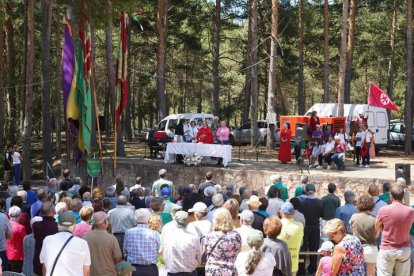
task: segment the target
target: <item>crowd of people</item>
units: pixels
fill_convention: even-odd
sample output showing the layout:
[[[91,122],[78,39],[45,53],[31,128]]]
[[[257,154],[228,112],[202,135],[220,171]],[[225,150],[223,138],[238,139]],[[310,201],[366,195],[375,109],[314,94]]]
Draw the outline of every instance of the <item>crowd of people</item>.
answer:
[[[353,131],[351,136],[344,132],[344,128],[340,127],[337,133],[334,132],[331,125],[321,125],[316,112],[314,111],[310,119],[310,123],[308,127],[308,133],[303,134],[304,137],[296,137],[296,142],[292,150],[291,143],[292,134],[289,122],[284,122],[280,134],[280,146],[278,159],[284,164],[291,162],[292,151],[296,157],[296,161],[300,158],[308,160],[309,164],[309,168],[323,169],[326,162],[326,169],[330,170],[334,166],[339,170],[345,170],[346,160],[346,156],[348,152],[353,152],[354,156],[355,166],[369,168],[371,157],[375,157],[374,135],[373,131],[368,128],[367,122],[367,118],[361,115],[362,119],[359,121],[357,130]]]
[[[121,176],[116,177],[115,184],[105,188],[97,187],[92,189],[78,177],[71,178],[69,170],[64,170],[62,180],[51,179],[46,187],[38,187],[34,192],[29,182],[24,182],[22,191],[16,186],[2,185],[0,193],[0,254],[3,270],[22,272],[26,275],[130,275],[149,276],[159,275],[160,267],[170,275],[205,275],[209,276],[232,275],[410,275],[412,269],[410,241],[414,241],[414,209],[409,206],[410,195],[404,179],[400,178],[392,185],[384,183],[382,195],[377,184],[370,185],[365,193],[357,198],[353,191],[344,191],[345,205],[341,204],[336,185],[330,182],[327,195],[319,199],[316,194],[316,187],[304,176],[291,195],[281,176],[275,175],[265,187],[263,195],[244,187],[237,189],[231,184],[224,186],[214,182],[214,175],[210,172],[206,173],[204,183],[175,186],[168,178],[166,169],[159,172],[159,178],[151,184],[136,176],[136,183],[125,184]]]

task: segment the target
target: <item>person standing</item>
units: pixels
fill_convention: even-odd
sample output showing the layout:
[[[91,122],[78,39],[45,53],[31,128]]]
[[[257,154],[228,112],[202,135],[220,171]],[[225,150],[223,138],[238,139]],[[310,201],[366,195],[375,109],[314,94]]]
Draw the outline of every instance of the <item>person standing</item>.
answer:
[[[410,256],[411,254],[409,232],[414,220],[414,209],[402,203],[404,196],[404,188],[402,185],[394,184],[391,188],[391,194],[392,204],[381,208],[378,212],[376,219],[376,230],[377,234],[382,231],[381,243],[377,261],[377,276],[394,275],[410,275]]]
[[[312,111],[309,123],[309,127],[308,132],[309,136],[311,136],[313,131],[315,131],[316,127],[316,125],[320,125],[320,121],[318,116],[317,115],[317,111]]]
[[[208,125],[207,121],[203,121],[203,127],[198,130],[197,132],[196,139],[198,143],[207,144],[212,144],[214,143],[214,139],[212,130],[211,129]]]
[[[335,214],[335,218],[341,219],[344,223],[346,227],[346,233],[351,234],[352,234],[352,232],[350,226],[349,221],[353,214],[355,214],[357,209],[356,210],[355,201],[355,196],[354,192],[350,191],[345,191],[344,195],[345,201],[345,205],[340,207],[336,209]]]
[[[12,227],[6,215],[1,212],[0,213],[0,254],[1,266],[4,271],[8,269],[7,255],[6,248],[7,240],[11,238],[12,236]]]
[[[39,258],[41,263],[43,264],[43,271],[42,275],[88,276],[90,275],[90,269],[91,261],[88,243],[83,239],[73,236],[72,234],[76,221],[75,215],[71,211],[67,211],[60,214],[58,218],[59,232],[53,235],[48,236],[44,239]]]
[[[375,269],[378,253],[376,234],[375,226],[376,220],[374,216],[370,213],[375,205],[370,196],[364,195],[358,198],[357,205],[358,213],[355,213],[351,218],[349,222],[353,235],[357,237],[360,240],[364,250],[364,261],[365,263],[367,276],[375,276]]]
[[[9,210],[10,223],[12,227],[12,238],[7,241],[7,255],[9,266],[10,271],[21,273],[22,272],[23,260],[23,240],[26,235],[25,227],[18,222],[20,218],[21,214],[21,209],[16,206],[12,206]]]
[[[364,148],[363,152],[362,163],[360,166],[361,167],[369,168],[370,164],[370,154],[369,150],[371,145],[371,140],[373,136],[373,134],[372,130],[368,129],[368,125],[364,123],[363,128],[363,133],[364,131],[363,137],[364,142],[363,146]]]
[[[379,188],[377,184],[371,184],[368,189],[368,192],[372,199],[375,205],[371,213],[374,217],[376,217],[378,213],[379,210],[383,207],[388,205],[385,201],[381,200],[379,196]]]
[[[126,207],[127,201],[128,203],[126,196],[120,195],[118,198],[116,207],[108,212],[108,220],[111,226],[112,233],[118,241],[122,252],[123,249],[124,239],[125,232],[129,229],[133,228],[136,225],[134,217],[134,212],[130,209]]]
[[[306,221],[304,230],[303,243],[300,251],[317,251],[319,247],[320,239],[320,219],[323,214],[322,201],[314,196],[314,194],[316,192],[316,188],[314,184],[309,183],[306,186],[307,197],[301,202],[301,207],[300,211],[304,214]],[[317,269],[317,256],[309,256],[309,264],[307,268],[307,273],[311,274],[315,273]],[[305,270],[306,256],[302,256],[305,260],[305,261],[299,265],[298,275],[306,274]]]
[[[295,211],[293,206],[289,201],[283,204],[281,209],[282,217],[281,221],[282,225],[278,238],[286,243],[289,249],[291,260],[291,273],[295,276],[299,268],[299,255],[300,249],[304,235],[304,228],[302,224],[294,220],[294,215]],[[265,229],[266,232],[266,226]]]
[[[151,214],[149,210],[143,208],[135,211],[135,218],[137,225],[136,227],[127,230],[125,234],[125,238],[123,247],[127,255],[127,261],[134,266],[136,270],[132,274],[132,276],[158,276],[159,274],[158,269],[156,265],[158,261],[157,257],[160,247],[160,234],[153,230],[149,229],[148,222]]]
[[[12,174],[13,162],[13,147],[10,145],[8,145],[4,156],[4,162],[3,166],[4,172],[4,180],[6,183],[10,180],[11,172]]]
[[[229,140],[230,130],[227,126],[227,125],[226,121],[221,121],[221,125],[216,131],[216,133],[217,143],[223,145],[229,145],[230,141]],[[223,166],[222,161],[223,163],[223,158],[219,157],[221,158],[218,158],[218,163],[215,165],[219,166]]]
[[[241,248],[241,236],[235,231],[233,231],[233,221],[230,212],[224,208],[219,208],[215,214],[213,220],[212,232],[207,235],[205,243],[207,256],[207,261],[205,269],[206,276],[227,275],[236,275],[237,271],[234,263]]]
[[[248,210],[244,210],[238,215],[240,219],[240,227],[236,228],[235,231],[238,232],[241,238],[241,251],[247,251],[248,247],[247,238],[250,233],[258,230],[256,230],[251,226],[254,220],[254,215],[252,211]]]
[[[356,139],[355,146],[355,150],[356,166],[362,167],[362,166],[360,162],[361,158],[361,150],[363,142],[364,136],[364,132],[362,131],[363,127],[361,124],[359,127],[359,129],[355,136],[355,141]]]
[[[282,130],[280,132],[280,146],[278,160],[279,160],[284,164],[285,164],[291,161],[291,146],[290,142],[291,136],[290,124],[284,121]]]
[[[173,194],[174,194],[174,185],[172,181],[167,180],[167,170],[165,169],[160,169],[159,172],[159,179],[153,182],[152,189],[153,196],[157,197],[161,196],[161,186],[165,184],[166,184],[170,187]]]
[[[334,218],[335,218],[335,210],[341,206],[341,201],[339,197],[335,195],[335,192],[337,188],[335,184],[333,183],[329,183],[328,186],[328,190],[329,194],[325,196],[321,199],[322,203],[323,213],[321,224],[321,231],[327,222],[328,221]],[[327,237],[322,234],[322,238],[326,238]]]
[[[23,160],[19,152],[19,147],[16,145],[14,145],[13,149],[13,153],[12,157],[13,159],[14,175],[14,179],[13,184],[15,185],[19,185],[20,179],[20,171],[21,163]]]
[[[91,275],[108,276],[116,275],[115,265],[122,260],[122,256],[118,241],[113,235],[109,234],[106,230],[108,226],[107,214],[101,211],[93,214],[94,228],[95,229],[87,233],[84,237],[88,244],[91,256]]]
[[[54,216],[54,205],[50,201],[46,201],[41,207],[40,213],[42,216],[42,220],[37,222],[33,223],[32,228],[34,236],[35,242],[35,252],[33,260],[33,271],[38,275],[42,275],[42,266],[39,259],[39,256],[42,249],[44,239],[48,236],[56,234],[58,231],[58,227],[55,221]]]
[[[196,270],[201,261],[202,249],[199,238],[188,231],[186,228],[188,224],[188,213],[184,211],[177,211],[174,216],[174,222],[177,227],[165,237],[162,251],[165,262],[165,265],[168,275],[179,275],[196,276],[197,272]]]

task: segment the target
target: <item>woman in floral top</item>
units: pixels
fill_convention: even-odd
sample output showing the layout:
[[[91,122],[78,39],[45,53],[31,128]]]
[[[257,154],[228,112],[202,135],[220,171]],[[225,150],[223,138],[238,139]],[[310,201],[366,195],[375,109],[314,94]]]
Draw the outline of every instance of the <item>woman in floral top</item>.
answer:
[[[332,258],[332,262],[331,269],[332,275],[350,276],[354,276],[365,275],[363,247],[360,241],[357,237],[347,234],[345,225],[343,221],[339,219],[333,219],[328,221],[324,229],[325,234],[336,244]]]
[[[206,241],[205,243],[207,255],[207,261],[205,269],[205,276],[233,276],[237,275],[237,270],[234,264],[237,256],[241,248],[241,237],[237,232],[233,231],[232,218],[230,212],[224,208],[220,208],[215,212],[213,220],[212,232],[206,237]]]

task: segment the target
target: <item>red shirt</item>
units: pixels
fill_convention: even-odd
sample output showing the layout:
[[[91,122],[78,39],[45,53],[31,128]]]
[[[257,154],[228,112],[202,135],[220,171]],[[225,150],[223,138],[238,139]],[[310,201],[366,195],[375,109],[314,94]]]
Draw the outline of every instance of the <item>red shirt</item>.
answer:
[[[208,127],[204,128],[204,127],[199,129],[196,136],[196,140],[201,143],[210,144],[214,143],[214,140],[212,130]],[[204,134],[206,136],[202,137],[200,136]]]
[[[23,240],[26,235],[26,231],[24,226],[15,221],[11,220],[10,219],[10,223],[12,227],[12,237],[9,241],[8,239],[7,242],[6,252],[8,260],[23,260]]]

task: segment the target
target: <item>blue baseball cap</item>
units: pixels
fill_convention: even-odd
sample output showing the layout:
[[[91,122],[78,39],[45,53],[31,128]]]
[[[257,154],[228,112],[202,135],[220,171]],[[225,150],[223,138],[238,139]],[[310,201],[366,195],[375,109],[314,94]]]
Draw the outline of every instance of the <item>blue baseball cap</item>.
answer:
[[[164,187],[161,191],[161,196],[164,197],[170,197],[171,195],[171,189],[168,187]]]
[[[281,208],[281,212],[284,214],[293,214],[295,210],[293,204],[289,202],[286,202],[282,204]]]

